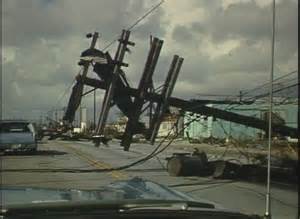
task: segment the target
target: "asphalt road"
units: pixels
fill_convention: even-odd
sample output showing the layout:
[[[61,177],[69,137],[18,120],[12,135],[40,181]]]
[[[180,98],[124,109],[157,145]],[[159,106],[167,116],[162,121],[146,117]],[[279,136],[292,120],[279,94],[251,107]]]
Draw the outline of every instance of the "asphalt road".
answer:
[[[116,141],[111,142],[109,147],[101,146],[98,148],[94,147],[92,143],[86,141],[76,142],[55,140],[57,141],[44,141],[39,144],[38,151],[35,155],[22,153],[14,154],[6,154],[1,156],[1,185],[35,187],[58,188],[95,189],[117,180],[125,180],[136,176],[151,180],[174,188],[192,196],[197,199],[206,199],[219,204],[226,208],[237,210],[248,213],[263,214],[265,210],[265,185],[256,184],[248,182],[233,181],[227,180],[217,180],[207,177],[173,177],[168,174],[165,168],[166,164],[165,158],[175,152],[184,152],[170,148],[156,157],[146,162],[128,169],[118,171],[78,173],[62,172],[68,170],[76,170],[89,169],[98,170],[122,166],[135,161],[143,157],[151,152],[155,146],[144,144],[133,144],[129,152],[125,152]],[[298,204],[298,193],[295,186],[287,185],[276,185],[272,186],[272,198],[271,205],[273,218],[292,219],[297,218]]]

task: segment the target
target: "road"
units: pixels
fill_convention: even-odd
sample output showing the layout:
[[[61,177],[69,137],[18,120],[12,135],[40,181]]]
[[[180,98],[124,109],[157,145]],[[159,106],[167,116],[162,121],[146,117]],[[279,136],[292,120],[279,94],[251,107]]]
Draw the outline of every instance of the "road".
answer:
[[[165,168],[166,164],[165,158],[175,152],[184,152],[181,150],[176,150],[171,147],[156,157],[143,163],[124,170],[107,172],[90,172],[86,173],[70,172],[63,172],[58,170],[91,169],[98,170],[122,166],[135,161],[149,154],[154,148],[154,146],[143,144],[133,144],[128,152],[124,152],[117,141],[112,141],[108,147],[104,146],[96,149],[91,142],[83,141],[61,141],[61,140],[49,141],[45,140],[40,143],[36,154],[6,154],[1,156],[1,185],[35,187],[58,188],[95,189],[117,180],[125,180],[136,176],[151,180],[174,188],[192,196],[197,199],[206,199],[219,204],[226,208],[237,210],[248,213],[263,214],[265,209],[265,185],[261,185],[248,182],[233,181],[225,180],[217,180],[207,177],[173,177],[168,174]],[[298,211],[298,194],[295,186],[277,185],[272,188],[272,202],[271,202],[273,218],[291,219],[295,219]]]

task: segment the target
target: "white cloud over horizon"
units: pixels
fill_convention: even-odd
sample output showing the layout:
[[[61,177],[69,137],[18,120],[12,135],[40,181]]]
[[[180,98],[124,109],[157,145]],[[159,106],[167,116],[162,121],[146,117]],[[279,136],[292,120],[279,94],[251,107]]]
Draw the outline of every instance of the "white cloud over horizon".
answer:
[[[271,10],[270,0],[204,0],[200,1],[196,0],[181,1],[177,0],[166,0],[162,6],[140,24],[132,31],[131,40],[137,43],[132,49],[132,54],[127,54],[125,59],[130,66],[124,69],[132,85],[136,87],[141,75],[149,47],[149,38],[150,34],[165,40],[154,78],[156,86],[163,82],[173,55],[177,54],[185,58],[175,90],[174,95],[188,99],[197,97],[197,93],[234,93],[238,94],[239,90],[251,88],[268,80],[270,68]],[[56,104],[59,97],[70,84],[79,70],[77,63],[80,53],[89,46],[89,40],[84,37],[86,33],[96,31],[100,33],[98,47],[102,48],[119,34],[123,28],[128,27],[150,7],[159,2],[142,0],[88,0],[84,1],[72,0],[33,0],[29,1],[11,0],[2,1],[2,65],[3,117],[9,117],[16,114],[12,111],[22,111],[29,116],[38,108],[43,112],[52,108]],[[294,0],[277,1],[276,8],[276,38],[275,61],[275,78],[298,68],[298,3]],[[60,108],[67,104],[70,91],[60,104]],[[93,97],[89,97],[84,102],[89,108]],[[110,48],[110,54],[114,54],[115,45]]]

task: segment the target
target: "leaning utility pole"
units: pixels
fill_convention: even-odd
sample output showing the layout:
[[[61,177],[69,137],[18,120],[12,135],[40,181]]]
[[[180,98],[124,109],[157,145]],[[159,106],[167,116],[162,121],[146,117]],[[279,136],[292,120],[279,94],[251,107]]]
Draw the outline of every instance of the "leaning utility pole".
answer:
[[[112,74],[112,78],[108,87],[105,93],[105,94],[99,119],[96,130],[95,137],[95,146],[99,146],[100,142],[100,139],[103,135],[104,129],[108,116],[109,111],[112,104],[114,93],[115,87],[120,74],[121,68],[123,66],[127,67],[129,65],[125,63],[123,63],[124,56],[125,58],[125,53],[130,50],[126,47],[129,46],[133,46],[136,44],[128,40],[130,36],[130,31],[126,30],[123,30],[120,38],[118,48],[115,57],[114,61],[114,65]]]

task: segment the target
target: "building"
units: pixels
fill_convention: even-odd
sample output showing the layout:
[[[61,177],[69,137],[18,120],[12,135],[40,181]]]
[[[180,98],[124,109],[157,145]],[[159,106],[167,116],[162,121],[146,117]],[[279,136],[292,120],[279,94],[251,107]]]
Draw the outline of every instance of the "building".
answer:
[[[157,137],[161,137],[172,136],[176,135],[179,130],[182,129],[183,123],[183,116],[180,117],[179,112],[179,111],[174,108],[172,108],[170,113],[166,114],[163,119],[160,125],[160,127],[158,131]],[[118,133],[124,133],[128,119],[126,116],[121,116],[123,117],[119,117],[117,121],[113,124]],[[147,116],[143,116],[140,118],[140,122],[144,123],[146,129],[149,129],[149,115],[145,115]],[[182,137],[184,135],[182,134],[178,136]]]
[[[158,137],[174,136],[178,134],[180,131],[182,127],[182,119],[178,116],[180,115],[173,113],[175,114],[167,114],[163,119],[160,125],[160,127],[157,136]]]
[[[126,128],[126,126],[128,119],[126,116],[121,116],[123,117],[119,117],[118,119],[113,125],[118,133],[124,133]]]
[[[239,124],[231,122],[213,118],[202,115],[192,114],[187,112],[184,117],[184,123],[190,123],[188,127],[185,130],[184,136],[192,139],[196,139],[207,138],[212,137],[222,139],[227,139],[231,137],[242,140],[251,139],[261,139],[266,137],[265,132],[261,130],[249,127]],[[274,104],[272,118],[273,116],[273,122],[277,123],[284,124],[291,127],[297,128],[298,124],[297,114],[298,112],[298,100],[294,100],[284,104]],[[212,107],[222,109],[239,114],[255,117],[261,119],[268,120],[268,115],[269,105],[265,102],[256,102],[250,105],[206,105]]]
[[[80,110],[80,132],[85,132],[87,129],[87,108],[83,107],[85,108],[81,107]]]

